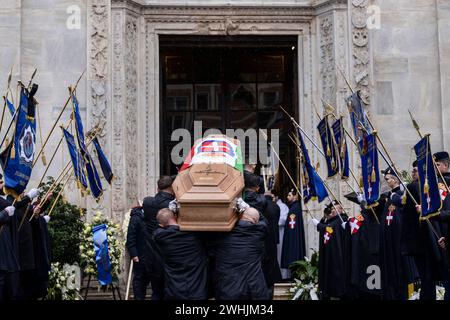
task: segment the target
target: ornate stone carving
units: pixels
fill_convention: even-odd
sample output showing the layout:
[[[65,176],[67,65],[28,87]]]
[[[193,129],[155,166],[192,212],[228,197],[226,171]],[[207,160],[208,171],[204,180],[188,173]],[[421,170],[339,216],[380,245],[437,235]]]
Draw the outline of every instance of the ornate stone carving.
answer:
[[[336,101],[335,96],[336,81],[335,72],[334,43],[334,39],[333,35],[334,31],[334,23],[332,14],[322,18],[320,22],[320,69],[322,92],[322,97],[325,101],[329,102],[334,106]]]
[[[363,100],[366,104],[370,104],[370,72],[369,33],[367,27],[367,12],[368,0],[352,0],[351,17],[352,24],[353,62],[353,73],[352,71],[353,82],[356,83],[356,89],[361,91]]]
[[[109,149],[108,138],[108,128],[105,124],[108,118],[108,72],[109,25],[110,5],[109,0],[90,0],[88,3],[88,17],[89,21],[88,28],[88,89],[87,87],[88,97],[87,101],[88,107],[88,128],[98,125],[104,128],[98,137],[103,148],[108,155]],[[89,207],[88,212],[99,211],[105,212],[104,198],[98,203],[90,199],[88,201]]]
[[[112,185],[112,192],[111,207],[113,216],[119,219],[125,210],[124,195],[124,163],[123,130],[124,126],[123,115],[123,92],[124,74],[123,51],[123,34],[122,12],[114,12],[112,19],[113,32],[112,73],[113,101],[112,120],[112,148],[113,150],[112,163],[115,173],[115,178]]]
[[[137,91],[138,75],[137,71],[138,49],[138,32],[137,30],[138,26],[137,19],[127,14],[125,24],[125,52],[124,56],[125,74],[125,98],[124,109],[126,133],[125,156],[126,154],[126,195],[127,207],[131,207],[133,204],[137,204],[138,158],[138,143],[137,139],[138,133],[138,126]]]

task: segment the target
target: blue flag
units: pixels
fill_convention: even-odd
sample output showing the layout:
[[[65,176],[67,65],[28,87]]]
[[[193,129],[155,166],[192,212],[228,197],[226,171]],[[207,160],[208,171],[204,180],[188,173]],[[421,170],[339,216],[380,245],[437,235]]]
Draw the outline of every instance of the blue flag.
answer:
[[[328,193],[324,185],[322,180],[315,170],[310,161],[309,155],[301,133],[299,128],[297,128],[297,133],[300,144],[300,148],[303,156],[302,162],[303,180],[303,195],[304,203],[307,203],[312,197],[313,199],[317,198],[319,202],[323,201],[327,196],[328,198]]]
[[[13,104],[7,99],[6,98],[6,103],[8,107],[8,109],[10,112],[11,116],[14,116],[15,110],[15,108]]]
[[[347,105],[350,116],[352,126],[355,139],[359,143],[367,134],[372,132],[367,116],[363,107],[363,102],[362,102],[358,91],[352,94],[347,100]],[[360,149],[359,149],[360,154],[364,152]]]
[[[378,200],[380,196],[380,182],[381,184],[380,176],[378,158],[378,153],[376,135],[375,133],[371,133],[364,139],[365,143],[364,151],[361,155],[362,176],[363,182],[364,192],[365,198],[367,202],[367,206],[372,206],[376,205]],[[360,147],[363,151],[363,141],[360,141]]]
[[[335,140],[339,154],[340,170],[341,174],[341,178],[345,180],[349,177],[349,159],[348,152],[342,118],[335,121],[332,125]]]
[[[88,152],[85,144],[83,124],[81,118],[79,111],[79,106],[75,94],[72,94],[73,108],[73,113],[75,121],[77,136],[78,145],[85,164],[87,175],[89,182],[89,186],[92,194],[95,199],[98,199],[103,193],[101,181],[94,163],[92,158]]]
[[[112,283],[111,267],[110,262],[108,246],[107,233],[107,227],[104,223],[93,227],[93,239],[95,256],[96,266],[97,264],[98,282],[102,285],[107,285]]]
[[[84,166],[83,159],[80,153],[78,152],[73,135],[68,132],[68,131],[61,127],[63,131],[66,140],[74,170],[75,176],[77,180],[77,184],[80,189],[84,192],[87,187],[87,182],[86,177],[84,171]]]
[[[104,176],[110,185],[114,176],[112,172],[111,167],[108,160],[105,155],[99,143],[97,138],[96,137],[92,140],[93,142],[97,152],[99,162]]]
[[[426,219],[433,216],[438,215],[442,205],[442,199],[439,190],[438,182],[431,152],[429,135],[427,135],[419,141],[414,147],[417,158],[421,200],[421,219]]]
[[[36,138],[35,134],[36,130],[36,122],[34,117],[35,105],[33,97],[37,89],[37,85],[33,85],[33,89],[30,93],[25,87],[21,89],[20,103],[15,120],[16,127],[14,137],[10,144],[6,148],[1,157],[1,163],[4,173],[5,188],[13,190],[20,195],[26,188],[31,175],[34,158]]]
[[[329,178],[335,176],[339,171],[339,157],[338,152],[336,148],[331,130],[328,123],[327,117],[324,117],[319,123],[317,127],[320,136],[325,157],[327,166],[327,175]]]

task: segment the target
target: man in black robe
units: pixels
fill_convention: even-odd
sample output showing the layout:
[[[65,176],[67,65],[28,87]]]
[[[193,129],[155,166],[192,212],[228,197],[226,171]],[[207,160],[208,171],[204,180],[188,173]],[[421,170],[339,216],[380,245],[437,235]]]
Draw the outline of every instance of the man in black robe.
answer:
[[[48,224],[50,220],[50,216],[40,214],[47,209],[51,202],[45,200],[45,203],[42,207],[38,204],[32,206],[33,216],[31,223],[33,234],[33,239],[35,263],[34,284],[31,299],[37,299],[47,297],[48,287],[49,273],[51,269],[51,257],[50,238],[48,228]],[[51,197],[52,193],[48,193],[48,198]]]
[[[381,274],[383,293],[383,299],[388,300],[406,300],[408,297],[408,281],[412,278],[411,274],[412,270],[409,256],[402,255],[402,234],[403,224],[402,201],[404,189],[402,189],[399,180],[391,167],[383,171],[385,180],[391,191],[387,192],[386,197],[386,201],[383,212],[381,216],[380,253],[380,260]]]
[[[160,251],[163,261],[165,284],[164,298],[167,300],[205,300],[208,298],[207,275],[207,257],[205,248],[198,234],[193,232],[181,232],[175,215],[171,210],[164,208],[159,211],[157,215],[157,220],[160,226],[154,233],[154,240]]]
[[[355,193],[351,193],[345,196],[345,197],[361,206],[361,213],[355,217],[350,218],[345,225],[351,236],[349,250],[350,261],[348,262],[350,266],[350,284],[353,298],[365,300],[379,300],[382,294],[381,285],[376,278],[376,270],[371,266],[380,267],[380,251],[380,219],[386,199],[386,195],[381,195],[377,206],[370,208],[366,208],[366,203],[362,194],[355,195]]]
[[[277,249],[278,223],[280,212],[279,207],[273,202],[273,198],[269,195],[265,196],[258,193],[260,180],[258,175],[253,174],[248,174],[245,178],[245,196],[244,201],[251,207],[257,209],[261,216],[261,219],[264,220],[267,225],[267,234],[265,238],[264,249],[264,254],[262,262],[262,266],[267,285],[273,290],[274,283],[281,281],[281,271],[280,271],[277,259]]]
[[[435,161],[438,172],[437,174],[439,191],[442,199],[442,205],[439,216],[433,217],[429,219],[437,234],[438,250],[434,250],[439,272],[441,282],[445,290],[444,300],[450,300],[450,279],[448,249],[445,244],[445,239],[449,237],[450,227],[449,229],[450,215],[450,190],[447,189],[450,185],[450,157],[447,151],[442,151],[434,154],[433,157]],[[435,248],[436,235],[435,237],[429,237],[432,242],[433,248]]]
[[[33,188],[23,197],[16,196],[14,191],[10,192],[6,197],[6,201],[11,205],[14,203],[15,210],[14,219],[12,219],[9,226],[11,235],[13,249],[19,260],[20,270],[18,273],[18,280],[15,274],[10,275],[15,278],[12,281],[12,286],[18,287],[17,298],[21,300],[29,300],[33,298],[32,294],[34,286],[35,260],[34,253],[33,234],[31,224],[29,220],[32,214],[32,210],[29,210],[32,200],[36,198],[39,194],[39,189]]]
[[[15,209],[12,205],[11,207],[8,202],[2,198],[0,198],[0,268],[0,301],[9,300],[13,299],[16,295],[15,291],[17,288],[12,287],[12,284],[10,280],[10,274],[19,272],[19,264],[18,259],[13,250],[9,225],[12,219],[14,219]]]
[[[159,210],[164,208],[168,208],[171,201],[175,199],[172,184],[175,177],[167,176],[161,176],[157,183],[158,191],[154,197],[146,197],[143,201],[144,219],[150,243],[151,248],[155,248],[153,237],[153,233],[158,227],[156,216]],[[149,251],[148,268],[152,291],[152,300],[161,300],[164,296],[164,277],[162,263],[162,259],[157,250]]]
[[[348,286],[346,264],[345,260],[346,256],[345,247],[346,228],[345,223],[347,220],[347,215],[343,213],[343,207],[336,201],[327,205],[324,211],[324,216],[320,222],[316,219],[312,219],[319,233],[319,257],[318,276],[319,288],[322,300],[326,300],[332,298],[344,298],[348,292]]]
[[[288,268],[290,264],[296,261],[305,259],[306,253],[305,235],[302,208],[296,190],[292,189],[288,194],[287,199],[288,201],[289,211],[285,226],[283,239],[283,243],[281,259],[281,268]]]
[[[259,221],[260,215],[258,211],[253,208],[248,208],[244,212],[231,232],[218,234],[214,238],[214,243],[209,244],[209,254],[213,257],[214,261],[213,277],[215,296],[215,300],[267,300],[271,298],[271,294],[269,288],[267,287],[261,264],[261,260],[264,253],[264,243],[267,232],[267,226],[265,222]]]

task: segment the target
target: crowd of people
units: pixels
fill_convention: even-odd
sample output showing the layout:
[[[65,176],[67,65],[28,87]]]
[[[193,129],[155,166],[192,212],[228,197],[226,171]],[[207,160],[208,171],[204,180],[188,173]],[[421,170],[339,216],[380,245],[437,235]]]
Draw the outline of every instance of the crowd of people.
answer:
[[[0,173],[0,301],[9,300],[34,300],[45,297],[47,293],[51,256],[49,245],[49,237],[47,225],[50,219],[49,215],[42,215],[49,204],[48,200],[53,194],[48,192],[45,199],[39,199],[40,189],[33,188],[21,197],[15,194],[4,194],[4,184],[3,177]]]
[[[245,187],[238,220],[231,232],[181,232],[177,220],[177,211],[170,206],[175,198],[172,188],[173,177],[163,175],[158,181],[158,193],[153,197],[144,198],[143,205],[132,209],[128,230],[126,246],[134,264],[133,290],[135,300],[145,300],[148,285],[151,284],[152,300],[178,300],[182,299],[199,300],[214,298],[218,300],[267,300],[273,297],[274,284],[289,279],[288,266],[293,262],[304,258],[306,254],[304,228],[301,209],[297,195],[292,191],[288,195],[290,209],[271,191],[266,191],[260,176],[254,174],[255,166],[247,164],[244,171]]]
[[[420,285],[420,300],[436,300],[436,287],[438,283],[445,289],[444,300],[450,300],[449,266],[448,262],[450,199],[445,188],[450,184],[450,174],[449,170],[450,160],[449,155],[446,151],[433,154],[439,171],[438,180],[443,205],[439,214],[424,220],[419,219],[421,210],[420,201],[420,188],[417,161],[414,162],[411,172],[412,181],[404,187],[399,178],[391,167],[383,171],[385,184],[389,190],[381,194],[377,206],[369,208],[365,205],[364,198],[361,194],[348,194],[348,199],[361,205],[361,212],[351,217],[345,214],[340,202],[336,201],[328,205],[324,211],[324,216],[320,221],[312,219],[320,235],[319,258],[319,287],[322,299],[360,299],[405,300],[409,298],[415,283]]]
[[[308,255],[305,245],[305,232],[301,197],[293,188],[287,195],[287,206],[273,191],[265,190],[262,178],[254,173],[255,166],[246,165],[244,172],[245,188],[243,194],[244,209],[240,212],[238,221],[231,232],[181,232],[177,220],[177,212],[171,205],[175,199],[171,185],[174,177],[164,176],[158,180],[158,193],[153,197],[144,198],[143,207],[136,207],[132,209],[127,242],[127,248],[135,264],[133,286],[135,299],[144,300],[150,282],[152,290],[152,299],[181,299],[200,300],[213,298],[218,300],[253,299],[273,299],[274,283],[292,280],[288,267],[295,261],[302,260]],[[384,185],[388,190],[381,194],[376,206],[367,206],[362,193],[351,193],[344,197],[359,205],[358,212],[347,213],[340,200],[336,199],[327,203],[320,220],[313,218],[312,222],[319,233],[319,251],[318,278],[320,299],[405,300],[409,298],[414,284],[420,284],[420,300],[436,300],[436,285],[441,285],[445,290],[444,300],[448,300],[450,295],[450,280],[447,249],[450,244],[450,197],[446,194],[444,180],[450,185],[450,159],[447,152],[433,154],[440,172],[439,183],[443,204],[440,214],[426,220],[420,220],[420,193],[416,161],[413,165],[411,175],[413,180],[404,187],[394,170],[390,167],[383,171]]]

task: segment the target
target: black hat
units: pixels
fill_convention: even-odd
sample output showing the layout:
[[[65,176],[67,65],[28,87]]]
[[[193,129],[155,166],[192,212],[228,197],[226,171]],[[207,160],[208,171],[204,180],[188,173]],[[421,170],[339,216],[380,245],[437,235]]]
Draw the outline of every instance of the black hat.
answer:
[[[340,203],[336,200],[333,201],[327,204],[326,208],[324,209],[326,210],[330,211],[328,212],[331,213],[332,208],[337,205],[340,205]]]
[[[412,163],[412,167],[417,167],[418,165],[418,161],[416,160]]]
[[[352,192],[343,196],[350,201],[359,205],[359,203],[357,195],[355,192]]]
[[[382,173],[382,174],[386,175],[388,174],[396,176],[394,175],[396,175],[395,172],[391,166],[390,165],[387,169],[381,171]]]
[[[443,151],[439,152],[436,152],[433,156],[435,161],[450,160],[450,157],[448,153],[449,152]]]

